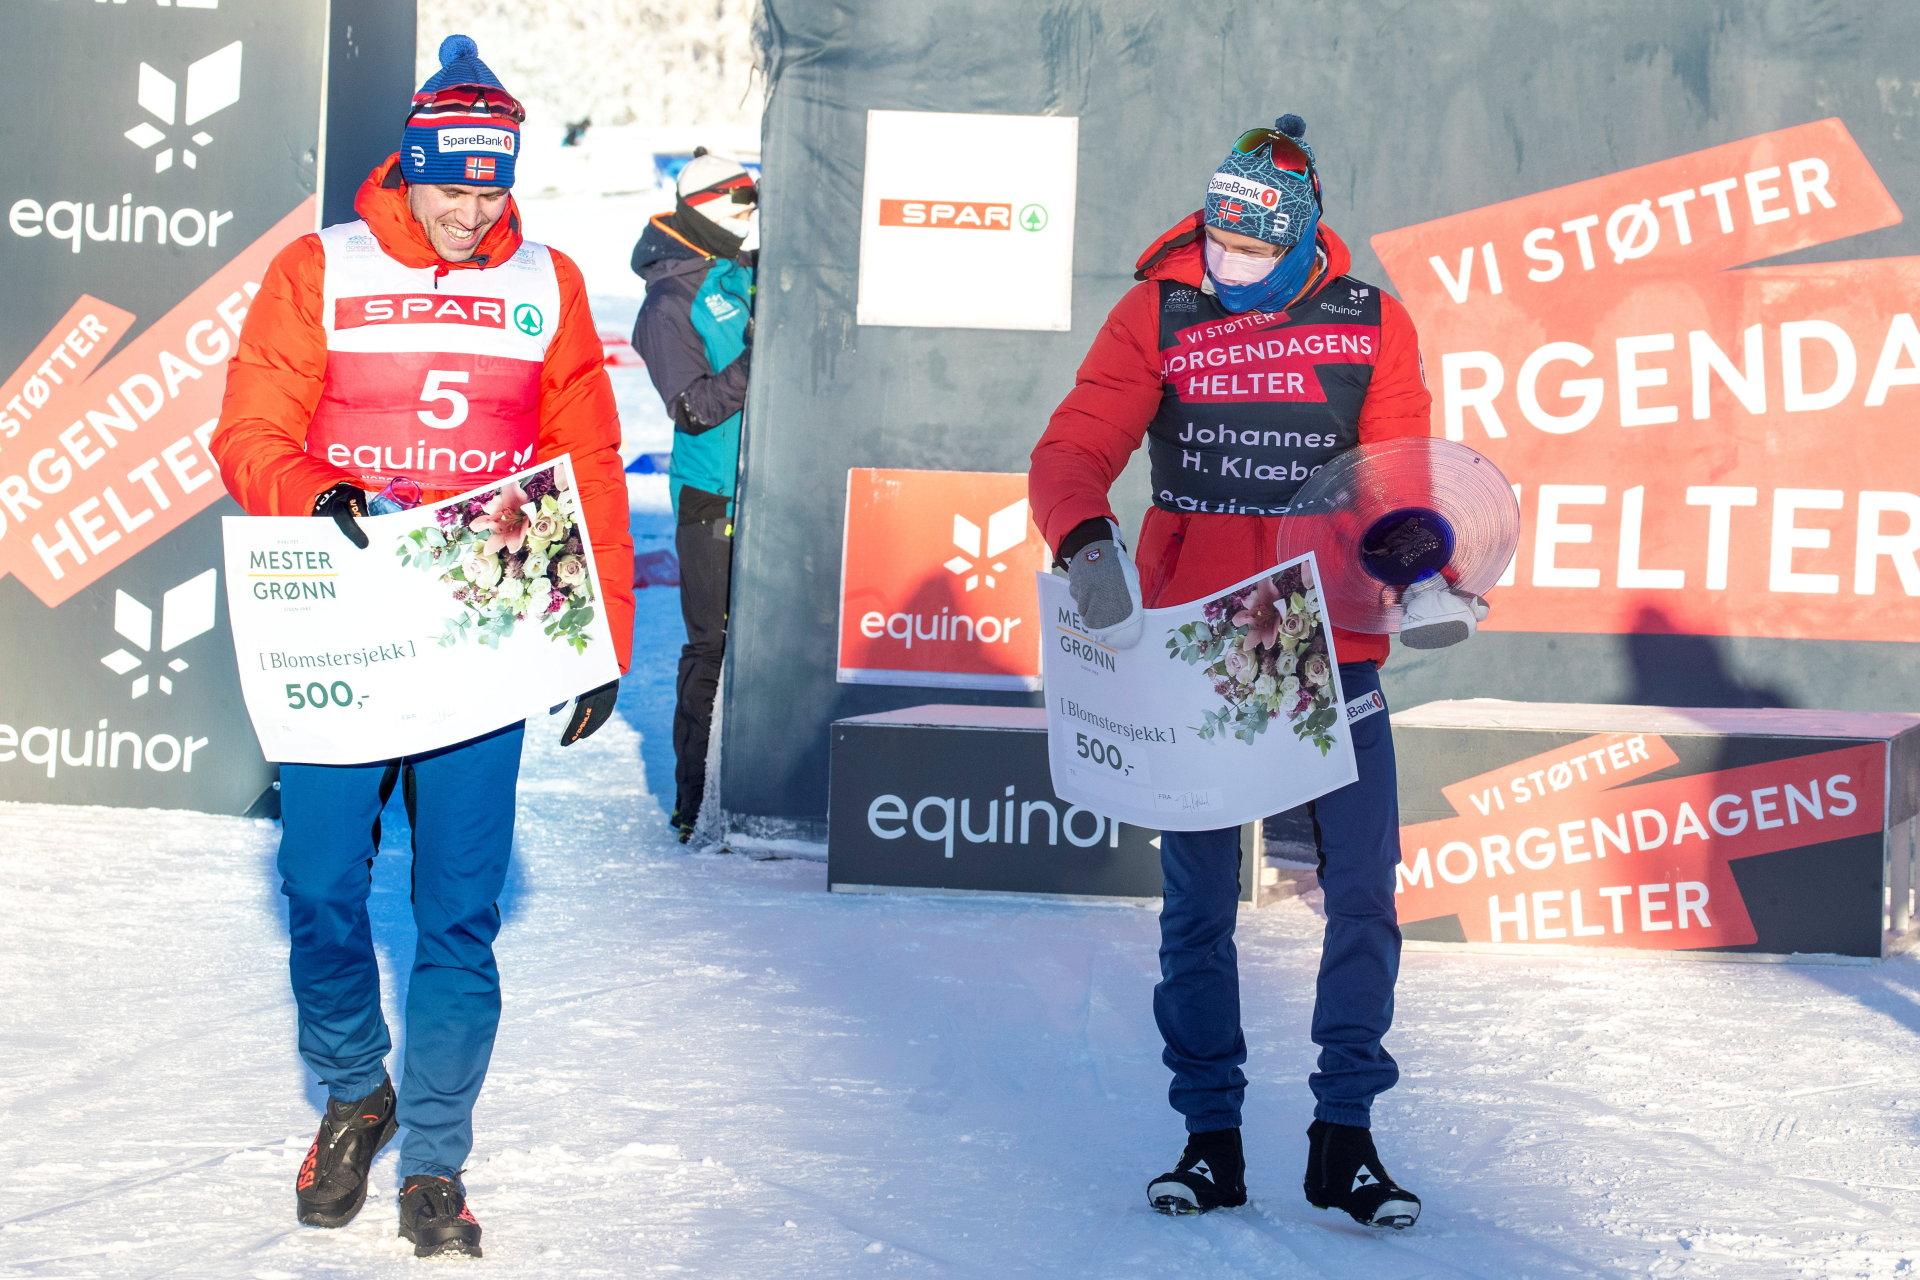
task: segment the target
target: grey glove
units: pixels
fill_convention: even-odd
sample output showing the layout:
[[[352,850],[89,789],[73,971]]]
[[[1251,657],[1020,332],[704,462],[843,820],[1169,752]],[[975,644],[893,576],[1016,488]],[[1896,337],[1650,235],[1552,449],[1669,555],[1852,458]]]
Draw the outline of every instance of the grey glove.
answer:
[[[1404,613],[1399,638],[1406,647],[1418,649],[1444,648],[1470,638],[1476,633],[1478,624],[1488,616],[1491,607],[1484,598],[1473,593],[1454,591],[1436,576],[1409,588],[1403,599]]]
[[[1067,559],[1068,586],[1078,612],[1093,638],[1116,648],[1130,648],[1139,642],[1144,629],[1144,615],[1138,573],[1120,538],[1118,528],[1109,520],[1083,522],[1062,544],[1063,553],[1072,550]]]

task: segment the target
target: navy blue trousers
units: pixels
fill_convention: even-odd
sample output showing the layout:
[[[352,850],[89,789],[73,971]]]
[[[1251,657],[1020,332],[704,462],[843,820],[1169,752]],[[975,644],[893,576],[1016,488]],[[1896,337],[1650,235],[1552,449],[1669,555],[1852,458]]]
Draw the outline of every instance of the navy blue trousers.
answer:
[[[1320,1050],[1317,1070],[1309,1077],[1317,1119],[1368,1128],[1372,1101],[1397,1081],[1399,1068],[1381,1043],[1391,1023],[1401,943],[1395,904],[1395,869],[1400,859],[1395,768],[1389,717],[1384,708],[1351,724],[1359,779],[1312,804],[1325,900],[1326,924],[1312,1023],[1312,1038]],[[1163,833],[1162,844],[1164,883],[1160,955],[1162,980],[1154,990],[1154,1011],[1166,1047],[1162,1059],[1174,1075],[1168,1097],[1192,1133],[1239,1126],[1246,1082],[1234,929],[1239,892],[1239,830]],[[1343,691],[1349,702],[1381,689],[1377,667],[1365,662],[1340,666]]]
[[[400,1175],[457,1176],[472,1147],[471,1115],[490,1059],[500,1012],[500,984],[491,947],[502,921],[497,904],[509,861],[523,726],[518,724],[468,742],[403,760],[356,766],[285,765],[280,772],[283,833],[277,864],[289,913],[291,982],[299,1013],[299,1051],[334,1099],[358,1099],[380,1086],[391,1041],[381,1007],[379,976],[367,908],[381,811],[396,782],[403,784],[413,832],[412,907],[418,935],[405,1009],[406,1057],[398,1092],[398,1118],[408,1131],[401,1147]]]

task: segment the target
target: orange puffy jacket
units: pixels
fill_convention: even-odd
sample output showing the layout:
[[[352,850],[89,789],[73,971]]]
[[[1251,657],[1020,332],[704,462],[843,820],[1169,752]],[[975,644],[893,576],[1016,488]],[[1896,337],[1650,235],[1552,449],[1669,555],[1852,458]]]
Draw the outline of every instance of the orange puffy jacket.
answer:
[[[229,366],[220,421],[210,443],[228,490],[247,512],[262,515],[309,515],[318,496],[341,481],[377,490],[380,486],[305,451],[306,432],[320,398],[328,350],[322,320],[324,253],[320,237],[309,233],[290,244],[270,264],[246,317],[236,354]],[[560,321],[542,366],[536,462],[570,453],[620,669],[630,667],[634,607],[633,558],[617,409],[579,269],[565,254],[551,251],[562,301]],[[522,243],[519,212],[512,198],[469,262],[442,262],[408,208],[396,153],[374,169],[357,194],[355,208],[389,256],[409,267],[435,266],[442,272],[477,269],[512,258]],[[429,502],[452,494],[428,492]]]
[[[1083,520],[1114,517],[1108,494],[1161,406],[1164,386],[1160,345],[1160,280],[1200,287],[1205,276],[1198,211],[1161,236],[1138,260],[1137,284],[1115,305],[1078,371],[1076,384],[1056,410],[1030,457],[1029,491],[1035,521],[1053,549]],[[1145,604],[1150,608],[1208,598],[1274,563],[1280,517],[1178,512],[1149,506],[1134,551]],[[1381,293],[1380,346],[1356,425],[1361,443],[1430,434],[1431,399],[1419,363],[1417,337],[1410,317],[1398,300]],[[1341,661],[1384,661],[1390,650],[1389,637],[1335,628],[1335,647]],[[1317,232],[1327,265],[1309,287],[1308,298],[1349,270],[1352,253],[1324,222]]]

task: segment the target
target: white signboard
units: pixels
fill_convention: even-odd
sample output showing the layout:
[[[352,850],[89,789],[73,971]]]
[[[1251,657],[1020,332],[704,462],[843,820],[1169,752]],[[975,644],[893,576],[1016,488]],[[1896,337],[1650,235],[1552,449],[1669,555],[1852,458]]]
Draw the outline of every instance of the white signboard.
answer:
[[[1186,831],[1232,827],[1286,810],[1356,781],[1357,775],[1336,657],[1310,554],[1251,577],[1209,600],[1146,611],[1145,633],[1137,646],[1119,650],[1091,638],[1077,614],[1064,577],[1040,574],[1043,667],[1052,783],[1057,795],[1072,803],[1146,828]]]
[[[1071,327],[1072,257],[1077,166],[1077,118],[874,110],[868,113],[857,309],[858,324],[1065,331]]]
[[[524,719],[617,678],[619,673],[569,458],[561,457],[488,487],[411,511],[359,520],[370,546],[356,549],[330,518],[227,517],[223,523],[228,602],[242,692],[265,757],[276,762],[351,764],[391,759],[451,745]]]

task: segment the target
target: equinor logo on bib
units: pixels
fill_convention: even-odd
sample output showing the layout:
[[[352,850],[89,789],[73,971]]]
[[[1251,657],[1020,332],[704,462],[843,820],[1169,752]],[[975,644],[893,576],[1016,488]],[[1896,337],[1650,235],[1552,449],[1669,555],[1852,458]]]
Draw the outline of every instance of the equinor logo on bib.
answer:
[[[530,464],[537,435],[540,366],[537,362],[443,352],[388,353],[331,351],[323,397],[307,437],[307,450],[371,482],[384,483],[398,476],[410,477],[429,489],[456,491],[495,481]]]

